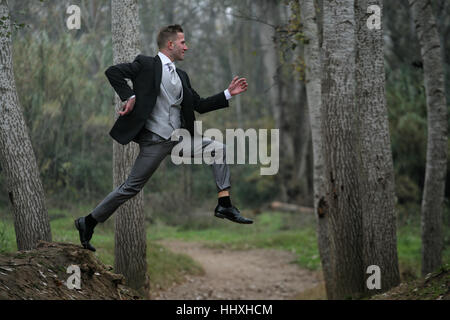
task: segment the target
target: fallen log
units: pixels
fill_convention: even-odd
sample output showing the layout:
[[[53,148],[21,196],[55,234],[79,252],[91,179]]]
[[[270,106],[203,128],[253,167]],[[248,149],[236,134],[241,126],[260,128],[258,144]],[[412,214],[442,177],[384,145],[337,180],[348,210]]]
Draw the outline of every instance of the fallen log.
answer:
[[[301,206],[296,204],[286,203],[277,201],[273,201],[270,205],[270,209],[275,210],[288,212],[292,212],[311,213],[311,215],[314,211],[314,209],[310,207]]]

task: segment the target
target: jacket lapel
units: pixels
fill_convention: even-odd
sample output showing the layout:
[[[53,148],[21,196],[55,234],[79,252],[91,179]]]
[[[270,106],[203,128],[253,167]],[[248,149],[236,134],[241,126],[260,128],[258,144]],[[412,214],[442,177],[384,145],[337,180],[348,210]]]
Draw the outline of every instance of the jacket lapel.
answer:
[[[162,76],[162,63],[158,55],[156,55],[155,60],[155,69],[154,76],[155,90],[156,96],[158,96],[160,91],[161,80]]]
[[[178,67],[176,70],[181,80],[184,91],[187,87],[187,83],[183,73],[179,71]]]
[[[184,72],[180,72],[178,68],[176,70],[181,80],[183,89],[183,100],[181,103],[182,109],[185,105],[185,101],[189,100],[188,99],[188,91],[187,83]]]

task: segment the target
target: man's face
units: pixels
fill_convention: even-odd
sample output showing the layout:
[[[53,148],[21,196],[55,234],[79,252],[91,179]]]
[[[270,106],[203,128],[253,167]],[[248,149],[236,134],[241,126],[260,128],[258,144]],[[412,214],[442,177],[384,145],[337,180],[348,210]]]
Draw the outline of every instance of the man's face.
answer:
[[[177,37],[176,40],[172,41],[169,42],[169,49],[171,49],[172,56],[175,61],[180,61],[184,59],[184,55],[188,48],[185,42],[184,33],[177,33]]]

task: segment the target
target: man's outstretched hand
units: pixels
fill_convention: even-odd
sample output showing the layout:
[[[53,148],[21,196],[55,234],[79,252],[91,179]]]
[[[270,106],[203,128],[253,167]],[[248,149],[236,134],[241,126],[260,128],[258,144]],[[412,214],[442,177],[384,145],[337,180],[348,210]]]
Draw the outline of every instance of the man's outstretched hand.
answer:
[[[238,78],[238,76],[234,77],[230,84],[228,88],[228,90],[232,96],[239,94],[246,91],[248,87],[248,86],[247,82],[245,78]]]
[[[125,115],[129,113],[133,110],[136,98],[134,96],[132,99],[131,97],[123,107],[122,105],[122,111],[120,111],[118,112],[120,116],[121,116]]]

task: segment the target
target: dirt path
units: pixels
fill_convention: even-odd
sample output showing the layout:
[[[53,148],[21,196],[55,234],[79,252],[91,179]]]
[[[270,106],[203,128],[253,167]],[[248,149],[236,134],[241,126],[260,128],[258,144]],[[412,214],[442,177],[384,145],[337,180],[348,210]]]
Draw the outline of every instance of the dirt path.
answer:
[[[244,299],[265,300],[293,299],[302,291],[316,286],[320,282],[318,272],[313,272],[299,268],[296,264],[292,263],[295,258],[294,254],[284,251],[268,249],[257,249],[238,251],[206,248],[201,243],[186,242],[171,240],[163,240],[161,244],[174,252],[187,254],[202,265],[205,271],[204,276],[189,276],[184,283],[153,295],[152,299],[162,299],[166,300],[189,299],[199,300],[208,299]]]

